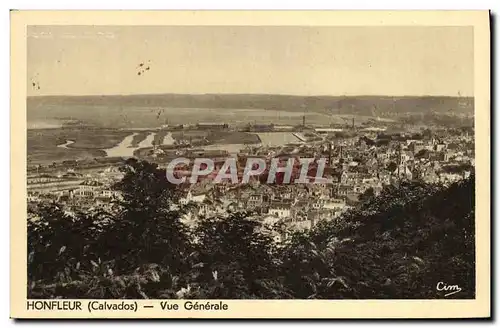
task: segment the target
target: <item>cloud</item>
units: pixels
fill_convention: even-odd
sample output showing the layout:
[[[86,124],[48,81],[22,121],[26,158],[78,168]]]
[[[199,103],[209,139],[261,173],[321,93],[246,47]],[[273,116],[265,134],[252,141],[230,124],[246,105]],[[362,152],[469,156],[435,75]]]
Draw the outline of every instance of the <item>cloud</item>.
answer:
[[[52,38],[54,37],[52,33],[50,32],[41,32],[37,33],[33,33],[27,36],[29,37],[38,39],[39,38]]]
[[[100,32],[86,32],[82,34],[68,33],[68,32],[61,34],[54,34],[51,32],[38,32],[32,33],[27,37],[38,39],[50,39],[54,38],[69,39],[95,39],[100,38],[113,39],[115,38],[115,34],[111,32],[104,32],[98,31]]]

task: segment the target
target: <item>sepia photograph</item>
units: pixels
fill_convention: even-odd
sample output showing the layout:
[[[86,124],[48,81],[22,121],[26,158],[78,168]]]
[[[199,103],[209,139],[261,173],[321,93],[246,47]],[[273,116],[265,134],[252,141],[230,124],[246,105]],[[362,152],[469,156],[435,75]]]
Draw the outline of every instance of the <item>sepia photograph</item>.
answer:
[[[22,77],[25,127],[13,128],[13,134],[23,134],[24,155],[15,170],[23,171],[18,190],[23,196],[25,217],[11,217],[24,225],[22,263],[17,272],[25,276],[22,308],[27,311],[138,311],[133,300],[158,301],[150,306],[163,312],[179,308],[189,311],[231,311],[231,300],[343,300],[478,300],[478,261],[489,261],[489,245],[478,259],[478,241],[489,242],[489,190],[483,200],[482,218],[476,217],[478,174],[487,179],[481,189],[489,186],[489,149],[483,149],[482,167],[478,166],[478,112],[487,117],[481,140],[489,142],[489,107],[478,107],[478,94],[489,96],[489,85],[479,94],[475,61],[489,54],[475,52],[478,40],[474,24],[371,24],[347,25],[277,24],[199,23],[181,24],[125,23],[63,23],[27,23],[25,33],[25,66]],[[488,12],[474,16],[488,26]],[[479,237],[478,219],[486,223]]]

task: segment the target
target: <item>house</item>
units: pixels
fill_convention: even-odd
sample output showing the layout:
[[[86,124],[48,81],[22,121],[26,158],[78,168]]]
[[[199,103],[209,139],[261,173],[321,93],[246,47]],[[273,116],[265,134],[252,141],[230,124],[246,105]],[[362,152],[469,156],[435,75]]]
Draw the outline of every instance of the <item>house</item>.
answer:
[[[455,155],[454,153],[450,152],[445,152],[443,155],[443,160],[446,161],[446,162],[451,160],[451,157],[452,159]]]
[[[410,150],[412,150],[414,155],[419,153],[421,151],[427,149],[427,147],[422,143],[412,143],[410,146]]]
[[[334,210],[342,210],[346,207],[346,203],[345,200],[337,198],[333,198],[323,204],[323,208],[325,209]]]
[[[183,197],[179,199],[179,203],[182,205],[186,205],[190,203],[190,202],[201,203],[205,201],[206,195],[205,193],[194,193],[190,191],[187,192],[186,196]]]
[[[413,178],[413,174],[411,170],[408,166],[404,164],[400,164],[394,171],[393,173],[397,178],[402,179],[410,180]]]
[[[38,194],[28,192],[27,199],[28,202],[39,202],[41,200]]]
[[[446,145],[444,144],[436,144],[435,147],[435,151],[439,152],[443,151],[446,147]]]
[[[440,176],[440,182],[446,184],[450,184],[459,181],[463,178],[463,174],[455,173],[442,173]]]
[[[192,198],[192,194],[189,190],[185,197],[181,197],[179,200],[179,203],[182,205],[187,205],[190,201],[191,203]]]
[[[352,187],[352,186],[340,184],[337,190],[337,195],[343,197],[347,197],[348,194],[353,190]]]
[[[41,174],[41,175],[30,177],[27,179],[27,183],[30,184],[35,184],[51,182],[59,181],[59,179],[57,176],[53,176],[48,174]]]
[[[413,153],[409,151],[403,151],[400,153],[400,157],[399,159],[400,163],[404,163],[414,159]]]
[[[287,218],[291,217],[291,203],[289,202],[272,202],[270,203],[268,212],[270,215],[274,215],[281,219],[283,218]]]
[[[247,207],[251,208],[260,207],[263,203],[263,195],[259,193],[255,193],[250,195],[247,201]]]
[[[98,192],[100,193],[100,191],[103,187],[103,183],[93,180],[86,180],[88,181],[83,181],[78,187],[78,189],[74,190],[73,194],[78,197],[92,197],[97,196]]]
[[[309,230],[313,227],[313,223],[312,220],[308,219],[303,219],[305,220],[298,220],[293,222],[292,224],[292,228],[299,231]]]
[[[331,170],[331,169],[327,171],[325,168],[325,175],[327,175],[330,179],[331,183],[339,183],[341,179],[341,173],[340,173],[336,171]]]
[[[390,181],[391,175],[389,171],[381,171],[379,172],[378,172],[377,176],[380,182],[384,185],[390,184]]]
[[[101,197],[110,198],[117,198],[121,196],[119,192],[114,190],[106,189],[102,190],[101,191],[100,195]]]
[[[344,185],[346,185],[348,181],[349,177],[348,173],[346,172],[348,171],[343,171],[340,177],[340,183]]]
[[[319,200],[317,200],[313,202],[311,208],[312,206],[312,210],[318,210],[322,208],[323,208],[324,204],[325,204],[325,200],[317,199]]]
[[[368,188],[362,185],[354,185],[352,189],[354,193],[358,193],[360,194],[364,192],[364,191]]]
[[[302,200],[297,200],[293,203],[292,204],[292,210],[291,212],[294,217],[298,215],[299,213],[308,211],[310,206],[310,203],[308,199],[300,199]]]

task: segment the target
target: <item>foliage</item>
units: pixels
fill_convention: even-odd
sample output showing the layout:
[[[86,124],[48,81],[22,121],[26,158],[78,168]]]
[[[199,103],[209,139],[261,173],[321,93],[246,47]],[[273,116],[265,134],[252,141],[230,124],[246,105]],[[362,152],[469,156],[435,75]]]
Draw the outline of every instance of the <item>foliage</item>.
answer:
[[[270,235],[266,233],[260,222],[249,218],[247,213],[236,213],[226,218],[202,218],[194,232],[193,255],[193,266],[188,276],[195,285],[206,291],[203,296],[210,298],[274,298],[282,295],[272,290],[278,283],[272,280],[277,278],[277,269],[273,260],[272,247],[273,241]]]
[[[369,200],[376,195],[375,194],[373,187],[369,187],[364,193],[359,196],[359,201],[363,203]]]
[[[124,196],[117,204],[118,211],[111,213],[96,211],[88,213],[70,213],[56,203],[41,205],[31,214],[36,218],[28,222],[28,294],[30,298],[181,298],[253,299],[320,298],[326,299],[415,298],[440,298],[435,285],[440,281],[460,286],[463,291],[452,296],[458,298],[473,298],[475,294],[474,176],[446,188],[417,182],[406,182],[386,187],[378,197],[368,191],[360,205],[338,218],[319,222],[311,231],[295,231],[280,222],[271,230],[249,213],[234,212],[222,217],[201,218],[190,231],[181,221],[182,212],[173,207],[178,198],[177,190],[166,180],[165,171],[147,162],[129,160],[123,168],[125,176],[115,187]],[[276,241],[276,234],[286,237]]]
[[[163,169],[158,169],[156,164],[130,159],[122,169],[125,174],[124,178],[114,187],[122,192],[123,199],[120,203],[122,210],[116,214],[116,218],[112,227],[104,232],[101,239],[100,247],[105,253],[105,257],[116,259],[116,263],[124,270],[130,269],[142,264],[155,263],[170,266],[174,272],[182,265],[183,259],[188,249],[188,243],[187,229],[180,221],[181,213],[171,208],[178,198],[174,185],[170,184]]]

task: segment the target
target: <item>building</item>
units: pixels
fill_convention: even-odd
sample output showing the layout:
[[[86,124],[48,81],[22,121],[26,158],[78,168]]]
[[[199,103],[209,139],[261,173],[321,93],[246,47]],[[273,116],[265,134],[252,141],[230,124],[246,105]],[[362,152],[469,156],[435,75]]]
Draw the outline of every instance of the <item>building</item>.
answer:
[[[196,203],[200,203],[204,202],[206,198],[206,194],[202,193],[195,194],[190,191],[189,190],[185,196],[179,199],[179,203],[182,205],[186,205],[192,202]]]
[[[229,127],[229,125],[225,123],[204,122],[201,122],[196,125],[198,129],[228,129]]]
[[[263,195],[261,194],[256,193],[251,195],[250,195],[247,201],[247,206],[250,208],[254,208],[262,206],[263,202]]]
[[[404,164],[400,164],[394,171],[393,173],[397,178],[402,179],[410,180],[413,178],[413,174],[409,167],[408,166]]]
[[[281,219],[286,218],[290,218],[291,216],[291,203],[289,202],[271,202],[268,213],[272,215],[276,216]]]
[[[73,190],[73,195],[77,197],[97,197],[103,187],[103,183],[93,180],[89,180],[82,182],[76,190]]]

